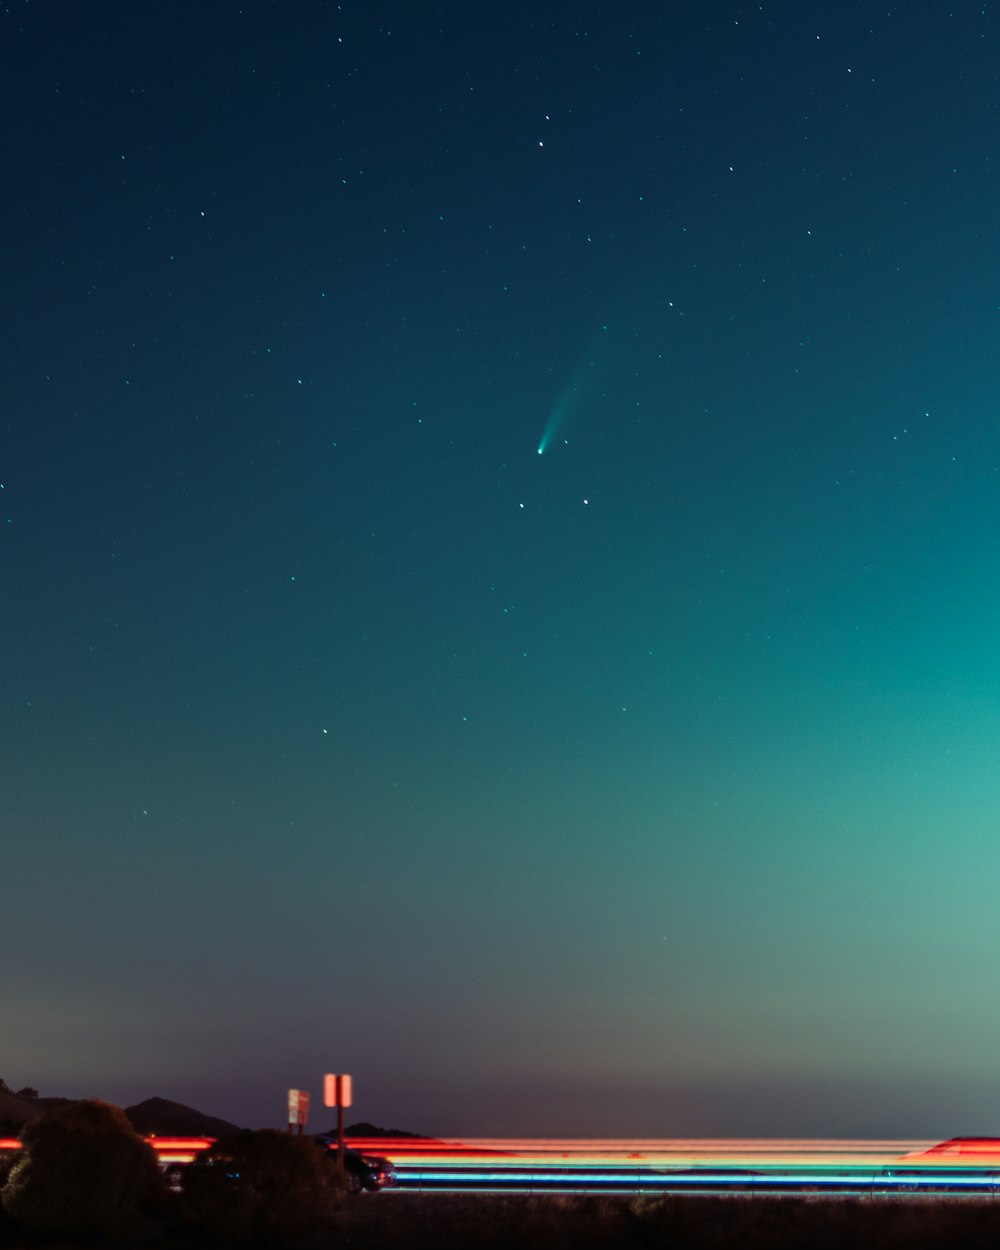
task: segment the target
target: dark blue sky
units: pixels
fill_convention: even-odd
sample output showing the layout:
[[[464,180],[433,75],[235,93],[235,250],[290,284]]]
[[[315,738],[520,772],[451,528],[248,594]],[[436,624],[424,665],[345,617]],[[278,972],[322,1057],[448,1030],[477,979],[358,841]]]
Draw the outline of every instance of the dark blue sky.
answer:
[[[0,1044],[8,1083],[129,1102],[158,1093],[250,1125],[281,1122],[287,1086],[318,1090],[324,1070],[354,1073],[360,1117],[438,1133],[927,1135],[998,1132],[995,902],[1000,828],[998,91],[1000,30],[993,4],[764,4],[10,3],[0,16],[3,159],[0,396],[3,602],[0,742],[5,966]]]

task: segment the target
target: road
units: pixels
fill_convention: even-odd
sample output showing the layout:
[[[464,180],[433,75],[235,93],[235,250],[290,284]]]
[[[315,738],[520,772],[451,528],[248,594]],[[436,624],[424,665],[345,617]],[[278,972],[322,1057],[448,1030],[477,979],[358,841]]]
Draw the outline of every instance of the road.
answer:
[[[393,1162],[397,1176],[396,1192],[641,1193],[839,1196],[864,1198],[929,1197],[1000,1199],[1000,1138],[957,1138],[941,1142],[902,1140],[730,1139],[589,1140],[493,1139],[440,1139],[405,1137],[349,1137],[346,1144],[362,1153],[387,1157]],[[211,1138],[149,1138],[165,1167],[186,1163],[212,1144]]]
[[[769,1140],[548,1141],[497,1139],[438,1140],[433,1139],[351,1139],[354,1149],[391,1158],[396,1167],[399,1192],[459,1191],[480,1192],[561,1193],[578,1192],[842,1196],[881,1198],[930,1196],[1000,1199],[1000,1140],[986,1148],[911,1141]]]

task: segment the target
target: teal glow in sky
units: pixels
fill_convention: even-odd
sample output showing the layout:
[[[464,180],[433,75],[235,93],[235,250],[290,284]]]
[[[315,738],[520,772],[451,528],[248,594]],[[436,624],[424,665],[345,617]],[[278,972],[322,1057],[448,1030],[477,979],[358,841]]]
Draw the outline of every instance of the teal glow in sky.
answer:
[[[579,400],[578,388],[574,387],[562,396],[554,406],[547,422],[537,449],[539,455],[544,454],[554,439],[561,435],[568,419]],[[559,439],[564,443],[568,443],[568,439]]]
[[[0,18],[6,169],[18,171],[3,202],[5,349],[0,363],[3,599],[0,823],[4,850],[2,1077],[53,1094],[175,1098],[247,1125],[281,1122],[288,1086],[313,1090],[326,1070],[354,1073],[358,1118],[442,1134],[944,1136],[1000,1132],[993,917],[1000,858],[1000,630],[996,96],[997,17],[990,6],[769,3],[482,6],[387,3],[11,6]]]

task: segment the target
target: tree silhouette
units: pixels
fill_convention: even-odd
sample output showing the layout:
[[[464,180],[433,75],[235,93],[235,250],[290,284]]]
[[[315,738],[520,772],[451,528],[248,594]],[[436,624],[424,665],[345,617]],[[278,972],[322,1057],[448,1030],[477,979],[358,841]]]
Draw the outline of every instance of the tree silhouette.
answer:
[[[295,1236],[299,1242],[313,1234],[328,1241],[330,1223],[344,1191],[344,1183],[329,1152],[318,1148],[311,1138],[293,1136],[269,1128],[219,1141],[183,1171],[183,1204],[190,1222],[217,1240],[276,1242]]]
[[[122,1231],[137,1225],[163,1194],[163,1183],[155,1152],[133,1131],[121,1109],[98,1101],[79,1101],[51,1109],[25,1125],[21,1134],[22,1146],[7,1175],[0,1193],[3,1208],[24,1231],[46,1234],[74,1235]]]

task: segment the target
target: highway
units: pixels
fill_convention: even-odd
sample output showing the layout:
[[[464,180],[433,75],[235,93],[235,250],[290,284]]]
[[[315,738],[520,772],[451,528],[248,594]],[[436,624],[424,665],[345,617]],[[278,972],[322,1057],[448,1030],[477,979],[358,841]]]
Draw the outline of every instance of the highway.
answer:
[[[391,1158],[397,1171],[397,1192],[457,1192],[691,1194],[762,1196],[829,1196],[871,1198],[932,1197],[1000,1199],[1000,1139],[958,1139],[945,1143],[918,1141],[726,1139],[600,1140],[560,1140],[349,1138],[351,1148]]]
[[[552,1194],[579,1193],[842,1197],[879,1199],[954,1198],[1000,1201],[1000,1138],[956,1138],[945,1141],[773,1139],[449,1139],[348,1136],[347,1145],[358,1152],[390,1158],[396,1171],[395,1193],[455,1192]],[[164,1167],[187,1164],[212,1144],[212,1137],[148,1137]],[[15,1150],[20,1142],[0,1139],[0,1150]]]

